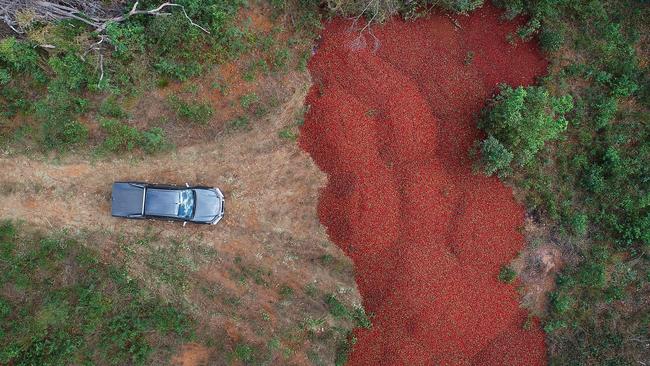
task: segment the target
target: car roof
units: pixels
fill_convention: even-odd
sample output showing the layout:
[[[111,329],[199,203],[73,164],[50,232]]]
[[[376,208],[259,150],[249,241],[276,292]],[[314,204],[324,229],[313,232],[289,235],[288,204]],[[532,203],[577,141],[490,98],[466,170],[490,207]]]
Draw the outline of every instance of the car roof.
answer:
[[[156,188],[148,188],[146,192],[145,205],[145,214],[155,216],[178,217],[181,190],[164,189]]]

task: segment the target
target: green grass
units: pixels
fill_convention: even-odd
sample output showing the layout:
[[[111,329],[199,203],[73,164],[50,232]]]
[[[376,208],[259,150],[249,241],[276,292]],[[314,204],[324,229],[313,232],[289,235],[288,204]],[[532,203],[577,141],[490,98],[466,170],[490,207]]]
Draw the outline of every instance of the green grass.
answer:
[[[278,136],[283,139],[285,139],[291,141],[296,141],[299,135],[290,128],[284,128],[278,132]]]
[[[130,152],[137,148],[147,153],[151,154],[163,151],[171,148],[171,145],[166,139],[164,131],[161,128],[155,127],[145,131],[139,130],[126,124],[113,119],[102,119],[100,126],[106,135],[100,147],[100,152],[109,152],[113,153]]]
[[[99,259],[96,253],[70,238],[65,232],[47,236],[31,232],[6,221],[0,224],[0,251],[3,259],[0,263],[0,335],[0,363],[20,365],[70,364],[146,364],[153,354],[168,354],[168,350],[183,342],[193,339],[195,323],[184,311],[148,294],[137,282],[131,279],[123,268],[105,265]],[[17,297],[11,294],[17,291],[23,295]]]
[[[176,96],[172,95],[168,99],[169,104],[179,118],[184,121],[204,125],[208,123],[215,112],[209,104],[193,101],[186,101]]]

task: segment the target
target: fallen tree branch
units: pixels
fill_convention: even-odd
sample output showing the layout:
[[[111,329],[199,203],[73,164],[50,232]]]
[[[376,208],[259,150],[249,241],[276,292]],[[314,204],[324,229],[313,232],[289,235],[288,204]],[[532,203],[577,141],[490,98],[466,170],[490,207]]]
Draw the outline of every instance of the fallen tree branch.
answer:
[[[116,10],[109,11],[105,10],[94,1],[72,0],[49,1],[41,0],[0,0],[0,17],[11,29],[20,34],[25,33],[16,16],[22,12],[29,12],[33,14],[34,20],[49,22],[70,19],[75,19],[88,25],[98,33],[103,33],[109,24],[122,22],[135,15],[144,15],[159,16],[172,15],[161,11],[168,7],[179,7],[184,16],[192,26],[197,27],[205,33],[210,34],[208,30],[193,21],[187,13],[183,5],[170,2],[166,2],[153,9],[143,10],[138,9],[139,1],[135,2],[128,13],[117,16],[108,16]]]
[[[97,84],[97,88],[99,89],[101,85],[101,83],[104,77],[103,55],[100,51],[99,51],[99,65],[101,73]]]

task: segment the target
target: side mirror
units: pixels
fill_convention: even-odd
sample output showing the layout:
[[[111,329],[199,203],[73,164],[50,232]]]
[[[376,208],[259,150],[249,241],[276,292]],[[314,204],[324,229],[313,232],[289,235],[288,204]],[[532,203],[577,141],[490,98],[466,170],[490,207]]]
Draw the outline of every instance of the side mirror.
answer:
[[[184,228],[186,226],[187,222],[188,221],[184,221],[183,226]]]

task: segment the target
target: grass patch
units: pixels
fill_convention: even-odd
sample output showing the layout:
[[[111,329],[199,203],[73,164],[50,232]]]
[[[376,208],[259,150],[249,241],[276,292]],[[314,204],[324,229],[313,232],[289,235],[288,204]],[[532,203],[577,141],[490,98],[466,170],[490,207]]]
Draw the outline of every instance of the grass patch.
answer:
[[[0,362],[4,364],[65,364],[73,360],[77,363],[146,364],[154,353],[168,354],[168,349],[193,338],[195,324],[186,312],[150,295],[128,276],[124,269],[103,264],[95,253],[63,233],[47,236],[17,228],[12,222],[0,223],[0,250],[3,259],[0,263],[0,312],[0,335]],[[19,297],[10,295],[19,290],[23,295]]]
[[[207,124],[213,116],[214,112],[212,108],[209,104],[197,102],[188,102],[172,94],[168,99],[170,106],[181,120],[198,124],[203,125]]]
[[[100,125],[106,136],[100,148],[100,151],[115,153],[129,152],[137,148],[139,148],[145,152],[151,154],[167,150],[173,146],[167,142],[164,131],[160,128],[156,127],[143,131],[113,119],[103,119]]]

